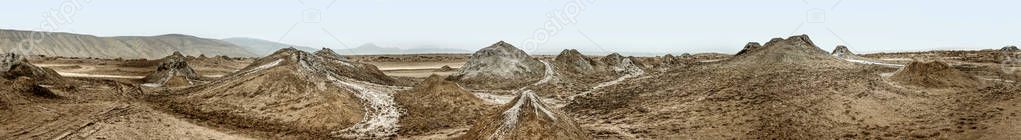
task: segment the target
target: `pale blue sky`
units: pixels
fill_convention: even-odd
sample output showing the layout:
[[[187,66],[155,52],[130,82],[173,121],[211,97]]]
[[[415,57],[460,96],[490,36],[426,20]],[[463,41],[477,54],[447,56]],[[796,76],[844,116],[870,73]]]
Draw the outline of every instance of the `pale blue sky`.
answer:
[[[839,44],[846,44],[855,52],[901,51],[941,49],[984,49],[997,48],[1007,45],[1021,45],[1021,1],[993,0],[962,1],[958,0],[731,0],[708,1],[656,0],[582,0],[586,7],[575,16],[577,23],[567,25],[545,43],[529,51],[556,51],[566,48],[577,48],[583,51],[616,51],[678,53],[683,52],[711,52],[734,53],[750,41],[764,42],[774,37],[784,37],[794,34],[809,34],[821,48],[828,50]],[[579,2],[566,0],[387,0],[332,1],[328,0],[218,0],[20,0],[4,2],[0,7],[0,28],[8,29],[35,30],[50,17],[43,14],[52,11],[65,11],[73,21],[59,25],[56,31],[111,36],[145,36],[175,33],[187,34],[209,38],[250,37],[306,46],[339,48],[352,47],[371,42],[385,46],[408,48],[423,46],[435,46],[475,50],[501,40],[520,46],[550,19],[546,14],[564,10],[567,4]],[[305,22],[303,17],[308,9],[319,9],[321,22]],[[825,18],[809,18],[809,15],[820,15]]]

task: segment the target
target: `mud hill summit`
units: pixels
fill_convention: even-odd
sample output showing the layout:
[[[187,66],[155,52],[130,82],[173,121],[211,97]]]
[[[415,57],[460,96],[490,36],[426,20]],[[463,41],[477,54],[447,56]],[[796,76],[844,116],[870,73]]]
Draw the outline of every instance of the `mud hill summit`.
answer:
[[[41,84],[63,84],[65,81],[58,73],[51,69],[39,67],[29,63],[26,58],[22,55],[11,53],[0,54],[0,84],[0,109],[5,109],[8,105],[38,102],[42,100],[62,98],[48,89],[39,85]]]
[[[396,95],[395,100],[406,113],[402,115],[400,123],[402,135],[411,134],[421,134],[437,130],[456,128],[472,125],[483,117],[484,113],[488,112],[490,106],[476,96],[459,86],[454,82],[445,80],[442,76],[432,75],[414,88],[410,90],[402,91]]]
[[[542,62],[533,58],[523,51],[504,41],[500,41],[488,47],[483,48],[472,54],[469,59],[459,71],[450,77],[454,79],[458,79],[465,87],[473,89],[483,88],[490,89],[510,89],[536,81],[543,77],[544,72],[546,68]]]
[[[142,86],[153,87],[160,87],[164,86],[173,87],[193,85],[205,80],[205,78],[195,72],[188,64],[185,56],[178,52],[174,52],[172,55],[162,58],[155,71],[142,79],[146,83]]]
[[[939,61],[925,62],[920,62],[916,61],[901,69],[890,78],[903,84],[931,88],[946,88],[950,87],[965,88],[973,88],[981,86],[982,81],[974,77],[968,76],[947,64]]]
[[[580,127],[572,118],[565,115],[559,111],[549,107],[532,91],[525,91],[519,95],[508,104],[503,106],[491,113],[488,117],[484,118],[474,125],[462,139],[570,139],[574,140],[591,139],[588,133]]]
[[[35,81],[52,84],[57,83],[63,81],[61,76],[55,71],[51,69],[39,67],[32,64],[28,62],[27,58],[22,55],[11,53],[6,53],[4,54],[0,54],[0,77],[9,80],[14,80],[20,77],[26,77],[30,78]]]
[[[856,55],[848,49],[847,46],[842,45],[838,45],[832,52],[831,55],[832,55],[839,58],[843,58],[851,56],[852,56]]]
[[[730,64],[739,65],[804,65],[827,66],[844,65],[849,64],[832,56],[827,52],[821,49],[814,44],[807,35],[799,35],[790,37],[785,39],[781,38],[774,38],[761,47],[750,47],[755,43],[750,43],[745,47],[747,51],[728,60]]]
[[[625,57],[617,53],[612,53],[602,58],[601,61],[607,65],[611,71],[615,72],[618,74],[640,74],[645,72],[645,66],[633,57],[629,56],[630,57]]]
[[[557,56],[555,58],[553,63],[560,68],[561,71],[572,73],[579,73],[583,74],[594,73],[598,71],[602,71],[597,68],[600,64],[596,61],[583,55],[575,49],[565,49]]]
[[[756,42],[750,42],[746,44],[743,49],[736,54],[734,55],[740,55],[752,52],[753,51],[762,47],[760,43]]]
[[[314,53],[315,55],[327,58],[335,59],[340,60],[346,60],[347,58],[337,53],[331,49],[325,47],[318,51],[317,51]]]
[[[1021,51],[1021,49],[1020,49],[1016,46],[1006,46],[1002,48],[1001,47],[1000,51],[1009,52],[1017,52]]]
[[[163,98],[174,110],[203,119],[225,124],[265,131],[308,135],[314,137],[375,138],[396,135],[396,124],[399,114],[392,97],[397,88],[389,86],[396,84],[395,80],[385,75],[374,66],[355,62],[325,58],[292,48],[286,48],[259,59],[247,67],[208,84],[198,85],[181,91],[172,98]]]

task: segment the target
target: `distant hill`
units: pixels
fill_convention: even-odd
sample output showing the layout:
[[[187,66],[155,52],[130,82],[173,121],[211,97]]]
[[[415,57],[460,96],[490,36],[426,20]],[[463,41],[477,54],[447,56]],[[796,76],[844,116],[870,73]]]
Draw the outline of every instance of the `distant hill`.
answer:
[[[242,47],[230,43],[215,39],[200,38],[194,36],[178,34],[172,34],[156,36],[135,36],[101,37],[91,35],[55,32],[40,32],[0,29],[0,51],[7,52],[13,52],[21,48],[29,48],[21,51],[31,55],[63,56],[72,57],[123,58],[136,58],[157,59],[171,54],[176,51],[185,55],[196,56],[203,54],[209,56],[222,55],[238,57],[249,57],[257,55]],[[21,42],[27,42],[31,40],[33,35],[43,39],[31,46]]]
[[[386,54],[424,54],[447,53],[471,53],[472,51],[463,49],[445,48],[430,46],[423,46],[409,49],[405,49],[394,47],[384,47],[371,43],[367,43],[354,48],[346,49],[334,49],[336,53],[343,55],[363,55]],[[314,52],[321,49],[312,47],[301,46],[283,43],[253,38],[236,37],[234,38],[221,39],[224,41],[232,43],[236,45],[244,47],[257,54],[263,55],[267,55],[282,48],[294,47],[299,50],[307,52]]]
[[[444,48],[429,46],[417,47],[419,48],[404,49],[393,47],[382,47],[372,43],[367,43],[355,48],[347,49],[339,49],[335,52],[342,54],[349,55],[355,54],[353,55],[384,54],[421,54],[444,53],[470,53],[473,51],[461,49],[448,48]]]
[[[284,48],[293,47],[299,50],[309,52],[314,52],[318,50],[316,48],[286,44],[277,42],[260,39],[253,38],[239,37],[233,38],[227,38],[221,40],[246,48],[250,51],[261,56],[268,55],[280,49]]]

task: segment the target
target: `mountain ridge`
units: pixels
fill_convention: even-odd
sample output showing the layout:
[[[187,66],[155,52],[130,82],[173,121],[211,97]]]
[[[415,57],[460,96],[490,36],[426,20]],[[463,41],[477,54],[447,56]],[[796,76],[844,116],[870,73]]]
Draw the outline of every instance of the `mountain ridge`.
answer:
[[[154,36],[120,36],[102,37],[93,35],[61,32],[46,32],[19,30],[0,29],[0,51],[22,53],[29,55],[40,55],[74,57],[119,58],[134,58],[157,59],[174,52],[180,52],[186,55],[196,56],[201,55],[221,55],[237,57],[245,57],[258,56],[244,48],[230,43],[215,39],[202,38],[194,36],[181,34],[169,34]],[[38,41],[32,40],[37,36],[42,36]]]

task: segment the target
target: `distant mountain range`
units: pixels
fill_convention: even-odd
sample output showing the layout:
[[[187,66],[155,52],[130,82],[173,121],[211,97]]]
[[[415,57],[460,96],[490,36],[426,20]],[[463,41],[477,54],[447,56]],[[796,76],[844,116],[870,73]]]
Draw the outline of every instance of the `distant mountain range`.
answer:
[[[136,58],[157,59],[171,54],[176,51],[186,55],[196,56],[203,54],[209,56],[222,55],[240,57],[258,56],[247,49],[221,40],[201,38],[189,35],[173,34],[154,36],[133,36],[101,37],[90,35],[55,32],[41,32],[0,29],[0,52],[17,52],[32,55],[64,56],[71,57],[123,58]],[[35,41],[32,46],[28,43]],[[34,40],[33,36],[40,39]]]
[[[461,49],[445,48],[427,46],[409,49],[405,49],[393,47],[382,47],[372,43],[367,43],[354,48],[346,49],[334,49],[335,52],[344,55],[361,55],[384,54],[417,54],[440,53],[470,53],[473,51]],[[221,39],[224,41],[248,48],[251,51],[257,54],[267,55],[281,48],[293,47],[302,51],[313,52],[321,48],[308,47],[288,44],[266,40],[251,38],[237,37],[233,38]]]

